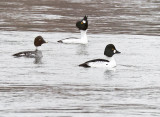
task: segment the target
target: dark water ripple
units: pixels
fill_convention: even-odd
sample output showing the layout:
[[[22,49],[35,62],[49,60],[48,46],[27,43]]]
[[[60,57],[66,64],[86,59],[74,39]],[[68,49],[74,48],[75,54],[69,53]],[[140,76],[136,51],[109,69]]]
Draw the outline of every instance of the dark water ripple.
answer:
[[[107,0],[94,0],[92,1],[88,0],[84,1],[64,0],[34,0],[35,1],[29,0],[19,0],[15,1],[11,0],[0,0],[0,17],[1,15],[0,24],[0,30],[17,31],[31,31],[54,32],[78,32],[75,26],[75,22],[83,16],[88,14],[89,18],[89,32],[92,33],[122,34],[151,35],[160,35],[160,20],[159,22],[160,15],[159,10],[160,12],[160,1],[158,0],[113,0],[115,1]]]
[[[150,101],[154,99],[155,100],[159,99],[160,93],[159,88],[160,90],[160,87],[152,87],[130,88],[116,87],[118,88],[112,87],[108,87],[101,85],[91,85],[84,85],[76,84],[78,85],[66,84],[61,84],[52,86],[44,85],[11,85],[7,87],[0,87],[0,91],[2,95],[1,97],[6,104],[7,105],[9,105],[9,103],[17,103],[25,105],[20,109],[21,108],[16,109],[11,109],[9,108],[2,111],[13,113],[68,113],[105,113],[111,111],[110,113],[117,113],[120,111],[126,111],[128,110],[139,111],[140,114],[143,110],[147,110],[144,112],[149,113],[153,111],[153,110],[158,112],[160,108],[153,104],[151,105],[146,103],[146,104],[138,102],[136,103],[123,103],[131,97],[137,100],[141,99],[146,100]],[[42,103],[38,101],[40,100],[44,100],[43,96],[45,96],[45,103],[48,103],[47,107],[44,106],[47,105]],[[116,98],[117,97],[121,97],[121,101],[120,99],[119,102],[115,102]],[[59,104],[57,107],[54,103],[56,102],[53,100],[57,100]],[[35,103],[35,107],[31,108],[32,107],[26,107],[31,104],[34,105]],[[74,102],[72,103],[63,103],[64,99],[67,102]],[[42,106],[40,107],[36,107],[37,104]],[[153,97],[153,93],[155,94],[156,97]],[[7,96],[5,100],[4,97],[2,96]],[[37,103],[35,100],[37,97]],[[146,94],[151,96],[146,96]]]

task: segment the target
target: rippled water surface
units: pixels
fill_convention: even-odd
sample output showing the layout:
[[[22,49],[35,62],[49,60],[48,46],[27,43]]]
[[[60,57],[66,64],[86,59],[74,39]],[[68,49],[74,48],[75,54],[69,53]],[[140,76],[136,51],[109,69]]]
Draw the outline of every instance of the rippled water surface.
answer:
[[[160,57],[159,53],[160,47],[160,0],[78,0],[15,0],[1,0],[0,3],[0,87],[0,117],[87,117],[160,117]],[[109,70],[101,68],[91,68],[89,69],[78,67],[78,65],[88,60],[98,58],[105,58],[103,54],[105,46],[112,42],[121,53],[115,56],[117,66],[114,70]],[[56,41],[69,37],[80,37],[79,31],[75,26],[75,22],[83,17],[84,15],[88,15],[89,24],[88,35],[89,42],[87,45],[75,44],[60,44]],[[33,40],[38,35],[42,35],[48,43],[39,48],[43,53],[42,64],[35,64],[34,58],[15,58],[11,55],[17,52],[27,50],[34,50]]]

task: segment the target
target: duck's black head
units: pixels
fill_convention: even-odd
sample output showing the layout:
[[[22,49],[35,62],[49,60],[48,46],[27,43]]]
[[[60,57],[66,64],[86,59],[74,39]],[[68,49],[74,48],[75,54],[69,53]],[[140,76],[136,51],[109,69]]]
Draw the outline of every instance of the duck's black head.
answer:
[[[88,23],[87,16],[85,14],[84,18],[76,23],[76,27],[80,30],[87,30],[88,28]]]
[[[37,47],[42,45],[43,43],[47,43],[43,38],[42,36],[37,36],[34,41],[34,45]]]
[[[108,44],[105,49],[104,54],[105,55],[109,57],[111,57],[115,54],[122,53],[118,51],[117,51],[114,45],[112,44]]]

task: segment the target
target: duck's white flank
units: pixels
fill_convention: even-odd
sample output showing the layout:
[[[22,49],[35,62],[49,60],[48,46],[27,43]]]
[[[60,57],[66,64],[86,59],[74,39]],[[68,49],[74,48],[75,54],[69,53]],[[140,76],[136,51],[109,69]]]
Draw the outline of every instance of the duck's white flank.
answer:
[[[116,67],[116,62],[114,58],[115,57],[107,57],[106,61],[107,59],[109,62],[100,61],[94,62],[90,62],[87,64],[91,67],[102,67],[111,68]]]
[[[64,44],[65,43],[76,43],[87,44],[88,43],[87,34],[86,35],[87,31],[88,30],[80,30],[81,34],[81,38],[79,39],[68,39],[62,40]]]

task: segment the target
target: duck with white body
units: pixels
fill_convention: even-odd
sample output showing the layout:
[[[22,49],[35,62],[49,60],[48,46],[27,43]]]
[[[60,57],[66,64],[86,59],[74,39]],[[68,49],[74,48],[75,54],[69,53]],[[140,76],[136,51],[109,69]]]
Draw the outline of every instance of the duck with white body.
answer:
[[[76,38],[70,39],[66,39],[60,40],[57,42],[64,43],[75,43],[79,44],[77,43],[82,44],[87,44],[88,42],[87,34],[88,24],[87,16],[84,16],[84,18],[76,23],[76,27],[80,30],[81,36],[81,38],[79,39],[74,39]]]
[[[105,59],[97,59],[91,60],[79,65],[79,66],[88,68],[91,67],[100,67],[111,68],[116,67],[116,62],[113,56],[115,54],[121,53],[120,52],[116,50],[115,46],[112,44],[108,44],[105,49],[104,54],[107,58]]]

